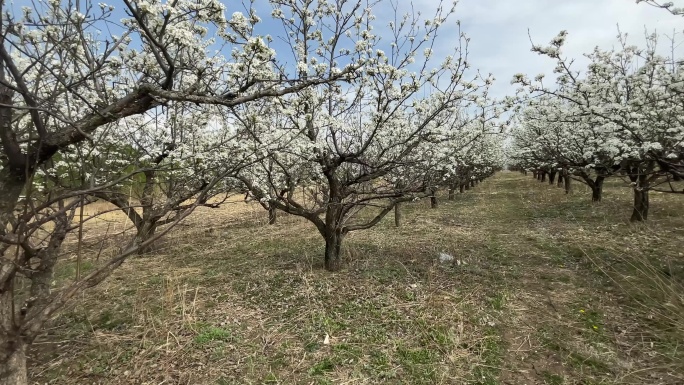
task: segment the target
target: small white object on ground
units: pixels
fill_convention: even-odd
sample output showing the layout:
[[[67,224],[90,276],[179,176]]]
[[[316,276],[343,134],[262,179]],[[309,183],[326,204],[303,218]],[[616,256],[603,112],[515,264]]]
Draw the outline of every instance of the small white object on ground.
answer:
[[[443,263],[445,262],[449,262],[454,260],[454,258],[452,255],[442,252],[439,255],[439,261]]]

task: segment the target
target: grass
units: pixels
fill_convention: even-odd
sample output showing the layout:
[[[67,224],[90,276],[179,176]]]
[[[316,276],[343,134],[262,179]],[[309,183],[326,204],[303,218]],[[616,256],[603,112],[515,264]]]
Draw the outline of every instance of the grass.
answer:
[[[234,203],[222,209],[196,213],[167,237],[153,255],[131,259],[107,281],[86,293],[58,316],[30,352],[32,382],[44,384],[160,384],[365,384],[675,384],[684,382],[682,281],[684,274],[684,199],[676,195],[653,194],[649,224],[629,224],[631,193],[617,182],[607,183],[603,203],[591,204],[589,191],[578,184],[571,195],[518,174],[503,172],[452,201],[443,200],[433,211],[427,201],[405,205],[405,225],[396,229],[390,217],[371,230],[349,234],[344,245],[345,269],[333,275],[322,270],[323,243],[312,226],[298,217],[281,215],[276,226],[267,226],[267,213],[257,205]],[[73,255],[67,255],[55,279],[66,280],[75,272]],[[462,264],[438,263],[440,252],[451,254]],[[97,262],[85,259],[80,268],[90,270]],[[86,233],[94,239],[103,223]]]
[[[232,335],[230,331],[219,327],[209,326],[207,327],[203,327],[201,331],[195,336],[194,341],[199,346],[206,345],[214,341],[224,342],[229,341]]]

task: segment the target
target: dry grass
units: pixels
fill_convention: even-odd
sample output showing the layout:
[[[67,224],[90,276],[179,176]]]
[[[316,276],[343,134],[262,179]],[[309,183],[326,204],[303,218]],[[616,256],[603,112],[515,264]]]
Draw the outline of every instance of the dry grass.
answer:
[[[32,350],[31,376],[36,383],[63,384],[473,384],[672,384],[684,382],[683,356],[677,343],[682,341],[681,285],[684,242],[684,199],[680,196],[653,194],[651,220],[647,225],[628,224],[630,191],[614,183],[607,186],[603,204],[590,204],[588,192],[578,186],[572,196],[517,174],[504,173],[432,211],[426,201],[406,206],[405,225],[397,230],[389,217],[373,230],[350,234],[345,246],[346,268],[335,275],[322,270],[323,241],[312,226],[299,218],[281,215],[276,226],[265,225],[266,214],[260,206],[235,202],[222,209],[201,209],[163,241],[154,255],[132,259],[104,284],[90,291],[62,313]],[[67,255],[56,279],[68,279],[74,270]],[[442,264],[436,261],[440,251],[454,255],[461,264]],[[100,223],[90,230],[93,237],[103,228]]]

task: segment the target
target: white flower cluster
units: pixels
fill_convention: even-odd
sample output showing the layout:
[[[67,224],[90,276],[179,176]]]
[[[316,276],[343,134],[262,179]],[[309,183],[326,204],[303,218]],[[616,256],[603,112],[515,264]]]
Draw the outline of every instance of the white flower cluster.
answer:
[[[313,215],[328,208],[331,200],[350,207],[358,204],[419,193],[436,184],[445,185],[487,177],[504,165],[500,118],[504,109],[488,98],[486,89],[494,83],[494,77],[464,79],[464,73],[469,68],[464,47],[431,68],[435,32],[447,14],[426,21],[406,15],[401,23],[389,25],[395,38],[382,46],[366,24],[355,22],[347,34],[355,53],[366,63],[349,82],[312,88],[270,104],[266,102],[244,107],[236,112],[237,118],[259,143],[264,138],[278,146],[269,147],[268,158],[242,170],[241,178],[256,197],[281,204],[296,213]],[[320,43],[316,35],[305,36],[303,27],[293,28],[290,37],[296,41],[297,71],[312,76],[316,76],[315,65],[335,65],[338,50],[333,46]],[[300,188],[315,199],[301,195]],[[278,17],[288,17],[278,10]],[[427,36],[418,41],[417,35]]]
[[[273,3],[272,20],[283,27],[292,52],[274,52],[271,36],[255,34],[261,19],[252,8],[225,16],[225,5],[217,0],[135,0],[125,5],[128,16],[122,20],[115,35],[96,29],[111,16],[113,8],[101,2],[98,13],[79,13],[71,5],[54,1],[42,23],[35,23],[33,11],[25,8],[14,43],[23,49],[11,50],[12,60],[42,104],[54,106],[45,123],[51,133],[95,115],[103,121],[99,129],[88,132],[88,140],[75,142],[39,168],[37,182],[43,188],[93,186],[119,180],[111,191],[137,191],[140,199],[156,209],[172,210],[194,191],[213,180],[215,192],[239,189],[250,190],[263,204],[274,200],[301,210],[295,189],[306,188],[315,200],[313,214],[335,200],[351,205],[418,193],[435,184],[443,185],[486,177],[501,166],[503,161],[499,119],[503,110],[487,97],[493,76],[465,78],[470,66],[466,56],[468,40],[462,33],[452,55],[436,58],[437,31],[454,11],[439,7],[431,19],[408,13],[390,25],[391,33],[381,40],[373,28],[374,15],[359,2],[291,1]],[[138,104],[111,107],[116,101],[129,98],[153,106],[111,121],[107,111],[137,108]],[[321,84],[276,97],[259,97],[318,78]],[[174,96],[138,96],[141,85],[151,85]],[[215,100],[231,100],[253,94],[242,103],[226,109]],[[33,116],[24,113],[17,121],[17,126],[31,126]],[[20,139],[31,138],[31,131],[20,132]],[[341,79],[324,80],[344,73]]]
[[[570,69],[570,64],[558,55],[565,37],[564,32],[549,45],[554,49],[533,49],[556,60],[559,75],[554,89],[546,87],[541,78],[531,81],[523,75],[516,75],[513,81],[524,87],[532,97],[523,98],[524,107],[513,132],[514,141],[510,154],[522,168],[562,167],[573,170],[593,171],[605,176],[618,172],[628,174],[632,178],[641,178],[642,184],[653,183],[659,176],[680,175],[684,172],[684,113],[683,72],[677,68],[680,58],[663,57],[656,54],[657,36],[650,34],[645,50],[626,44],[626,37],[621,35],[619,48],[608,51],[597,49],[586,55],[591,61],[584,73]]]

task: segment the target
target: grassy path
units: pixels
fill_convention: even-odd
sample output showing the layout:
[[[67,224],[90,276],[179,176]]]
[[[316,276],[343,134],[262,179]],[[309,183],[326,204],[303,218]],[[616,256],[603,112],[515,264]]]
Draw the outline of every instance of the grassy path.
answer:
[[[588,191],[582,187],[574,194],[567,196],[560,190],[515,174],[501,174],[487,185],[489,195],[477,205],[488,208],[482,219],[492,233],[491,243],[499,246],[503,257],[496,261],[501,267],[513,263],[512,274],[502,274],[507,297],[509,319],[502,331],[507,347],[499,382],[504,384],[533,383],[561,384],[616,383],[683,383],[682,366],[676,364],[681,354],[664,340],[674,336],[681,341],[683,330],[665,336],[660,330],[668,328],[659,323],[681,315],[684,303],[677,309],[662,309],[662,297],[668,293],[653,284],[666,284],[652,267],[669,262],[682,279],[682,261],[678,251],[683,250],[681,202],[668,196],[654,196],[655,220],[646,226],[636,227],[628,223],[630,191],[615,183],[606,189],[606,199],[599,205],[588,202]],[[682,288],[680,280],[671,284],[675,290]],[[633,284],[647,289],[631,290]],[[640,299],[643,305],[637,305],[634,299]],[[623,277],[631,277],[632,281],[626,282]]]

